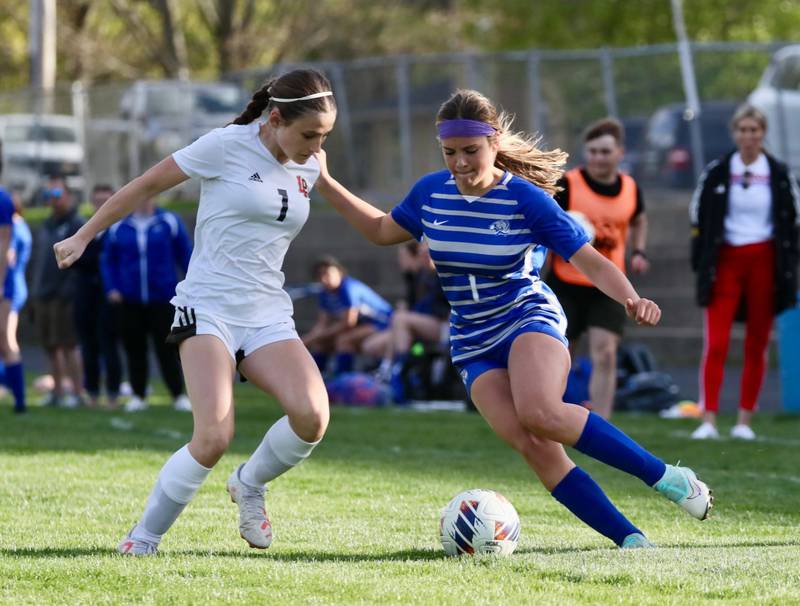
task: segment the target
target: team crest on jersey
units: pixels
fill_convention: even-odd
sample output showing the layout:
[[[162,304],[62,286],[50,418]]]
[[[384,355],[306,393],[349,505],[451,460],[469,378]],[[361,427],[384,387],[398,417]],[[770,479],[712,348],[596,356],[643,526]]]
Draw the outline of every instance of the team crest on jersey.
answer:
[[[492,223],[489,227],[489,229],[493,230],[496,234],[501,235],[509,235],[510,229],[510,223],[506,220],[497,220]]]
[[[309,196],[309,189],[307,181],[302,177],[298,175],[297,178],[299,192],[305,197],[308,198]]]

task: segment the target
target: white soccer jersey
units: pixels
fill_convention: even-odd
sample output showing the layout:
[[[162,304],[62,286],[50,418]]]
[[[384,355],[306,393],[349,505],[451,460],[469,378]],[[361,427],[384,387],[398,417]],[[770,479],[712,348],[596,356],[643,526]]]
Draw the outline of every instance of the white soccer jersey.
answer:
[[[292,301],[283,289],[284,278],[282,264],[289,245],[305,223],[309,213],[309,192],[319,175],[319,162],[312,156],[304,166],[291,162],[280,164],[259,139],[259,122],[246,125],[232,125],[214,130],[173,154],[174,161],[187,176],[201,178],[201,189],[193,252],[186,277],[177,287],[173,305],[192,307],[233,325],[254,327],[266,326],[292,316]]]

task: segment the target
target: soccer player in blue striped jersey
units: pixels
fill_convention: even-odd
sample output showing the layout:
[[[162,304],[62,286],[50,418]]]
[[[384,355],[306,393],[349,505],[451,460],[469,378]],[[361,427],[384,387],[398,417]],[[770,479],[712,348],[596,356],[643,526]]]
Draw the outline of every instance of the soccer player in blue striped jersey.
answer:
[[[425,237],[451,307],[451,354],[474,403],[494,432],[521,454],[551,494],[581,520],[623,548],[651,546],[651,542],[608,499],[599,486],[565,454],[564,445],[635,476],[701,520],[706,518],[713,502],[710,490],[690,469],[667,465],[603,418],[581,407],[562,402],[570,360],[565,336],[566,318],[557,299],[538,274],[548,248],[578,267],[602,291],[622,305],[629,316],[641,325],[655,325],[661,314],[655,302],[641,298],[620,270],[588,244],[587,234],[552,200],[566,155],[559,151],[540,151],[535,138],[511,131],[511,117],[498,111],[491,101],[476,91],[460,90],[441,106],[436,121],[446,169],[421,178],[405,199],[388,214],[354,195],[329,175],[324,152],[317,153],[321,168],[317,189],[367,239],[382,246]]]

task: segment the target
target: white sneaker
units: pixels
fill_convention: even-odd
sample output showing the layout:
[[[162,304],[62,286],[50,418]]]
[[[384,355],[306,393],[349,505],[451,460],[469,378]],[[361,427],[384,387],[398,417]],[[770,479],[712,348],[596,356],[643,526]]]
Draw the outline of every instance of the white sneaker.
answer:
[[[713,493],[704,482],[700,481],[692,470],[686,467],[679,467],[667,464],[664,476],[652,487],[664,496],[677,504],[694,517],[700,520],[706,519],[714,503]]]
[[[176,411],[187,412],[192,412],[192,407],[191,403],[189,399],[184,393],[176,397],[173,403],[173,406]]]
[[[144,400],[134,395],[127,401],[124,408],[125,412],[137,412],[146,410],[150,407],[146,400]]]
[[[716,427],[712,423],[708,422],[703,422],[699,427],[692,432],[691,437],[693,439],[703,440],[706,439],[719,439],[719,433]]]
[[[80,398],[74,394],[70,393],[66,393],[63,397],[61,401],[61,405],[63,408],[72,409],[78,408],[81,404]]]
[[[227,490],[233,502],[239,504],[239,523],[240,535],[252,548],[265,549],[269,547],[273,538],[272,527],[266,512],[264,502],[264,495],[267,487],[257,488],[244,484],[240,478],[240,473],[244,463],[233,471],[227,482]]]
[[[157,554],[157,544],[142,540],[133,538],[132,534],[137,525],[135,525],[127,534],[119,544],[117,550],[121,555],[138,556],[152,556]]]
[[[736,424],[731,430],[730,434],[732,438],[750,441],[755,440],[756,435],[750,426],[742,424]]]

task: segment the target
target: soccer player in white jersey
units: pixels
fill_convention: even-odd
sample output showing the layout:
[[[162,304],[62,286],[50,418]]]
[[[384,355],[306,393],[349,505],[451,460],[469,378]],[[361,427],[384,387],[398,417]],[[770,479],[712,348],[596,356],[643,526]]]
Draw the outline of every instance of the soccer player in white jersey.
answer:
[[[538,276],[547,247],[576,265],[601,290],[626,308],[627,314],[640,324],[655,325],[661,314],[655,302],[640,297],[620,270],[588,244],[588,236],[552,199],[565,157],[560,151],[542,152],[533,138],[510,131],[511,119],[477,91],[457,91],[440,109],[437,118],[438,135],[447,169],[425,176],[416,183],[404,201],[387,214],[354,195],[329,175],[323,150],[318,153],[321,172],[316,188],[359,231],[373,243],[387,245],[425,236],[451,308],[451,355],[475,404],[495,433],[519,452],[553,496],[587,524],[623,548],[652,546],[645,537],[609,500],[598,485],[569,459],[562,445],[566,445],[639,478],[698,519],[705,519],[713,502],[709,489],[690,469],[666,465],[596,413],[561,401],[570,364],[565,334],[566,320],[558,300]]]
[[[118,191],[74,236],[53,246],[60,268],[72,266],[96,234],[131,212],[141,200],[150,198],[194,176],[202,182],[195,236],[195,245],[185,280],[178,285],[172,303],[177,307],[170,338],[178,344],[194,418],[192,441],[172,455],[162,469],[140,519],[118,546],[121,554],[154,555],[161,539],[226,450],[234,433],[232,386],[235,368],[256,387],[275,395],[286,414],[271,426],[250,459],[232,472],[226,488],[239,507],[240,534],[253,548],[267,548],[272,542],[272,528],[264,507],[265,484],[306,459],[325,433],[329,418],[328,397],[317,366],[297,335],[292,318],[292,303],[283,288],[282,262],[289,246],[309,216],[309,192],[320,172],[315,156],[336,121],[336,108],[329,81],[316,70],[295,70],[268,82],[254,94],[245,111],[232,124],[209,133],[165,159]]]

